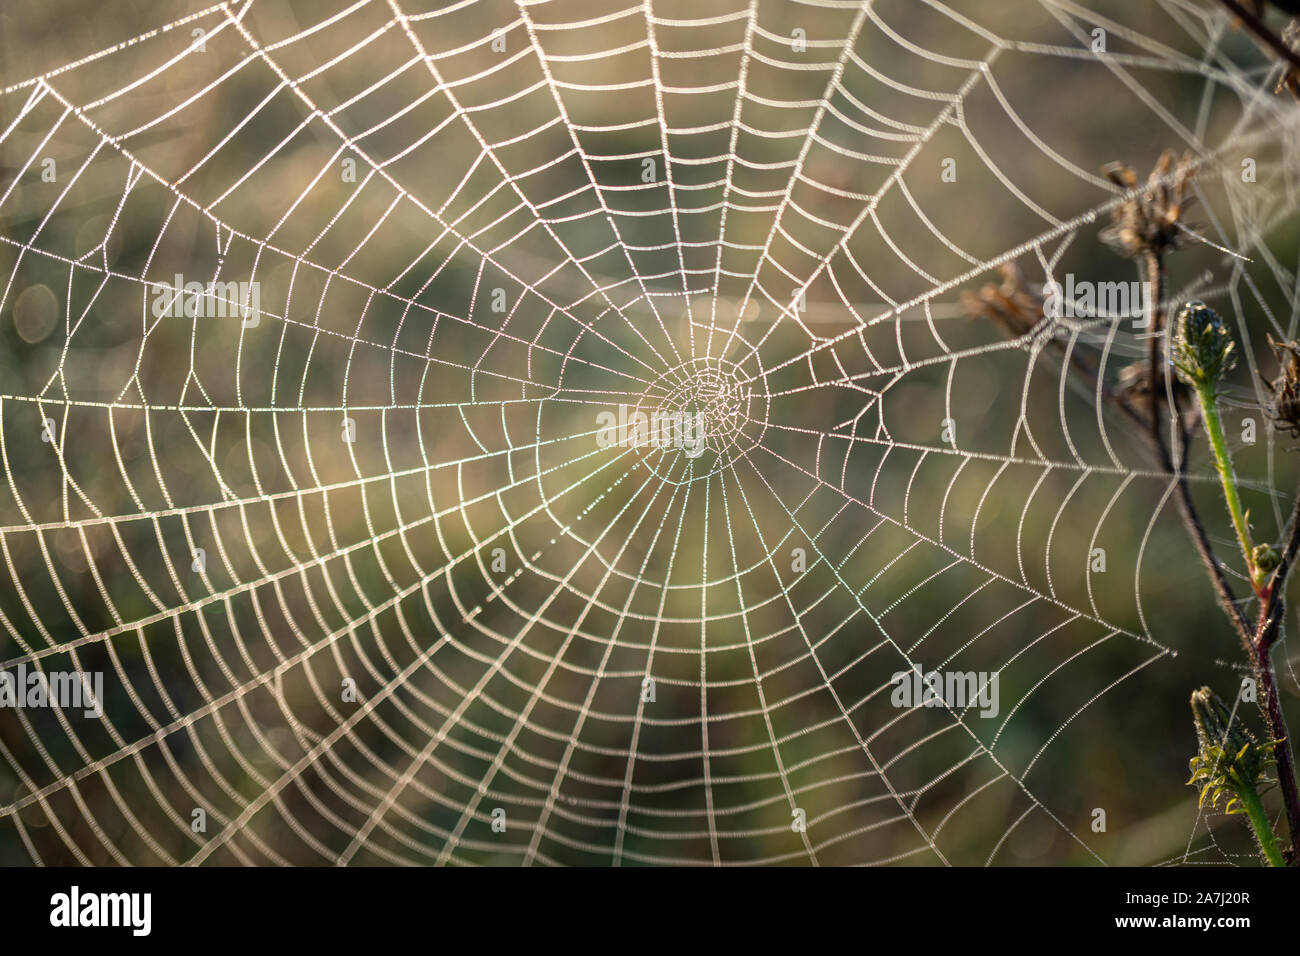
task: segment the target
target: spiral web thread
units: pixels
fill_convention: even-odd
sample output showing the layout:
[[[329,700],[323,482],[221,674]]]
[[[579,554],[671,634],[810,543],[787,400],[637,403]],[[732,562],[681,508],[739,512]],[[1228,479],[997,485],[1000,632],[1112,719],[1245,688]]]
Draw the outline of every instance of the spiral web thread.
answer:
[[[1062,356],[1085,356],[1105,380],[1146,349],[1133,317],[1094,311],[1011,336],[966,316],[957,299],[1015,261],[1033,285],[1063,278],[1123,196],[1099,171],[1115,158],[1147,166],[1165,145],[1195,152],[1203,239],[1181,253],[1170,296],[1213,301],[1248,345],[1296,333],[1296,273],[1278,233],[1294,211],[1294,104],[1270,92],[1278,73],[1210,3],[1149,4],[875,2],[455,2],[427,9],[384,0],[290,6],[252,0],[209,7],[34,77],[0,75],[0,307],[17,325],[0,392],[1,667],[104,672],[103,719],[57,708],[0,710],[0,843],[7,861],[103,863],[1004,863],[1032,829],[1047,861],[1112,862],[1114,846],[1089,827],[1094,777],[1078,752],[1124,746],[1099,713],[1145,693],[1182,645],[1161,623],[1161,604],[1200,584],[1164,477],[1107,402]],[[1000,710],[893,707],[890,675],[915,668],[1000,674]],[[618,408],[702,413],[705,451],[600,444],[598,414]],[[259,319],[154,312],[174,278],[259,284]],[[1282,439],[1262,424],[1258,445],[1241,448],[1243,484],[1274,499],[1256,527],[1284,521]],[[1198,817],[1181,862],[1239,859]],[[22,297],[39,283],[58,320],[43,330]],[[1258,410],[1263,392],[1244,385],[1224,395],[1227,411]],[[1195,458],[1193,486],[1213,490],[1210,464]],[[1211,531],[1230,554],[1230,532],[1215,513]]]

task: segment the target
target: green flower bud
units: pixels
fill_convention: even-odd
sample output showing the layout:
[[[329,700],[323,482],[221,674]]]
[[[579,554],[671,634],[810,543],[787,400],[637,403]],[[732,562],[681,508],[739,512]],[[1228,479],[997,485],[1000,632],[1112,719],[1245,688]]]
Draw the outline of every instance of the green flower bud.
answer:
[[[1261,573],[1268,574],[1277,568],[1281,560],[1280,556],[1272,546],[1265,542],[1255,546],[1252,552],[1252,557],[1254,565]]]
[[[1184,304],[1175,317],[1170,358],[1181,380],[1194,387],[1213,386],[1236,364],[1235,344],[1230,331],[1216,312],[1203,302],[1196,300]]]
[[[1276,764],[1272,754],[1277,742],[1261,745],[1241,720],[1234,719],[1223,703],[1208,686],[1192,693],[1191,703],[1199,744],[1199,752],[1190,762],[1192,776],[1187,784],[1200,786],[1200,806],[1209,798],[1212,806],[1216,806],[1221,796],[1229,797],[1224,809],[1229,814],[1246,812],[1242,802],[1257,802],[1260,785],[1271,783],[1266,773]],[[1248,801],[1243,801],[1243,794],[1248,794]]]

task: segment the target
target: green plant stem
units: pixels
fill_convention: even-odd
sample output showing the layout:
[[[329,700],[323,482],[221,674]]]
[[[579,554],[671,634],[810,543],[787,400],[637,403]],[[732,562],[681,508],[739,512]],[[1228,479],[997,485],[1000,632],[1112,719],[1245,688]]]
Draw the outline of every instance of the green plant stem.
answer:
[[[1203,420],[1222,485],[1225,499],[1254,588],[1258,593],[1263,583],[1255,562],[1253,547],[1239,495],[1221,424],[1213,385],[1206,383],[1197,383],[1195,388],[1201,407]]]
[[[1252,788],[1243,788],[1239,795],[1240,802],[1246,813],[1261,849],[1271,866],[1282,867],[1286,865],[1280,850],[1273,830],[1268,820],[1257,792]]]

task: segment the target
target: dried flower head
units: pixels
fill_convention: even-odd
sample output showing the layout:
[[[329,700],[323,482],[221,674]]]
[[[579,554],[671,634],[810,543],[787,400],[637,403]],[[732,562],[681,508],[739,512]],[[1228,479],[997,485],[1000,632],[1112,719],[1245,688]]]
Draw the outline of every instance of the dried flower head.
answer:
[[[1194,387],[1212,387],[1236,364],[1235,343],[1226,324],[1216,312],[1203,302],[1195,299],[1182,306],[1176,316],[1170,350],[1170,359],[1180,379]]]
[[[1260,787],[1275,782],[1266,775],[1276,764],[1272,753],[1280,741],[1273,741],[1260,745],[1250,730],[1238,719],[1234,719],[1220,698],[1206,685],[1191,694],[1191,703],[1199,745],[1198,752],[1190,761],[1191,777],[1187,784],[1200,787],[1200,806],[1209,798],[1212,807],[1217,807],[1221,795],[1230,797],[1223,810],[1229,814],[1245,812],[1244,801],[1258,798]]]
[[[1279,362],[1280,368],[1278,376],[1272,383],[1260,376],[1272,396],[1271,418],[1278,429],[1289,432],[1293,438],[1300,438],[1300,346],[1294,341],[1279,343],[1269,335],[1268,340]]]
[[[976,293],[962,292],[962,305],[972,317],[987,318],[999,325],[1013,338],[1019,338],[1032,332],[1044,319],[1044,298],[1029,289],[1022,272],[1015,262],[1005,262],[998,268],[1003,278],[1001,285],[987,284]]]
[[[1119,205],[1112,214],[1112,224],[1100,232],[1100,238],[1126,257],[1132,258],[1151,253],[1159,254],[1178,247],[1187,232],[1193,232],[1184,221],[1185,212],[1195,199],[1190,190],[1196,171],[1195,157],[1188,150],[1175,165],[1174,152],[1167,150],[1161,156],[1149,176],[1145,187]],[[1139,180],[1133,169],[1118,162],[1104,167],[1103,172],[1117,185],[1129,191],[1138,190]]]

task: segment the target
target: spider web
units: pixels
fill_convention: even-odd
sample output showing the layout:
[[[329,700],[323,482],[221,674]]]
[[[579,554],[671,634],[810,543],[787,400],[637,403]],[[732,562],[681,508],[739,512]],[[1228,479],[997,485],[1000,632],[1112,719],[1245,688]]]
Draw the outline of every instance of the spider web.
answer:
[[[1230,432],[1252,415],[1259,435],[1235,448],[1260,541],[1282,528],[1292,474],[1254,382],[1264,334],[1296,335],[1294,103],[1272,94],[1277,69],[1210,3],[741,2],[282,2],[216,5],[147,31],[91,13],[108,48],[55,65],[36,48],[0,75],[0,307],[12,320],[0,370],[1,668],[104,673],[102,719],[60,708],[0,710],[0,858],[45,863],[955,863],[1224,861],[1243,858],[1243,844],[1206,827],[1182,781],[1193,744],[1186,691],[1233,668],[1231,644],[1173,508],[1173,485],[1096,386],[1069,371],[1080,358],[1106,383],[1147,350],[1138,315],[1083,310],[1012,336],[967,315],[959,299],[1014,263],[1031,289],[1055,280],[1130,281],[1133,268],[1094,241],[1123,195],[1099,171],[1115,159],[1145,172],[1165,146],[1193,151],[1203,239],[1171,259],[1170,301],[1203,297],[1234,322],[1247,361],[1223,399]],[[622,407],[703,414],[704,451],[600,443],[600,414]],[[894,707],[891,676],[911,669],[997,674],[1000,706]],[[1197,451],[1190,476],[1222,554],[1233,553],[1211,466]],[[1174,814],[1187,849],[1137,839],[1152,808]],[[1186,740],[1151,733],[1172,709]]]

